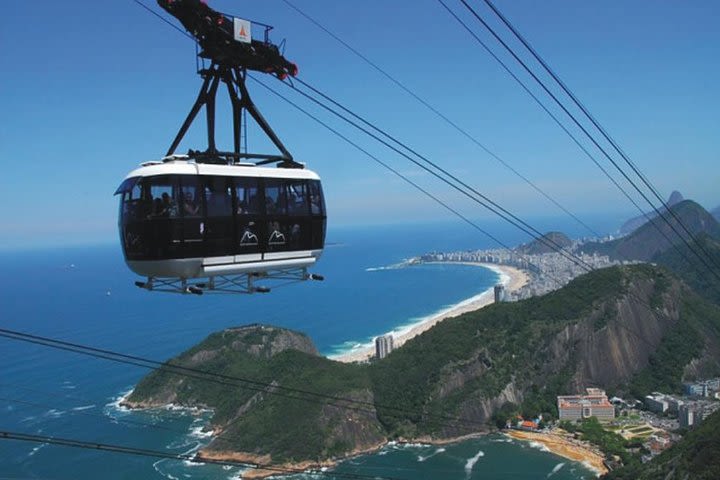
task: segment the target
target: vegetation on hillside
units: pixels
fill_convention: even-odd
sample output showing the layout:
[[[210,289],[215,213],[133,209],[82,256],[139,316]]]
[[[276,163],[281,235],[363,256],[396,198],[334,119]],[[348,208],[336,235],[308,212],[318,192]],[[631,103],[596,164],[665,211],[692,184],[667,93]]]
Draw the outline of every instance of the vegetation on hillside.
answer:
[[[653,219],[626,236],[609,242],[595,243],[588,243],[582,246],[582,250],[587,253],[596,253],[608,256],[613,259],[650,261],[654,256],[670,249],[675,245],[684,245],[675,232],[685,232],[676,220],[669,214],[665,212],[664,216],[672,226],[659,218]],[[720,224],[700,205],[690,200],[685,200],[671,207],[672,212],[676,215],[694,236],[704,233],[714,238],[720,238]],[[672,244],[667,241],[672,240]]]
[[[386,358],[369,365],[340,364],[314,354],[314,347],[295,348],[305,345],[302,334],[264,327],[227,330],[214,335],[170,362],[232,377],[249,378],[272,386],[239,385],[235,382],[216,383],[182,377],[163,369],[144,378],[130,398],[130,402],[173,402],[189,406],[210,406],[216,411],[211,423],[222,431],[209,448],[272,455],[273,461],[316,460],[340,456],[359,448],[368,448],[388,438],[415,438],[428,435],[443,438],[474,432],[520,413],[529,418],[541,413],[545,419],[556,417],[555,396],[574,392],[571,385],[585,374],[578,370],[579,364],[606,364],[605,352],[600,351],[591,358],[580,357],[592,351],[577,346],[589,342],[621,341],[625,349],[637,349],[635,358],[649,358],[648,366],[618,362],[632,373],[632,386],[638,394],[678,384],[684,365],[701,355],[704,342],[720,343],[720,310],[695,296],[661,269],[646,264],[594,271],[549,294],[519,302],[497,304],[443,322],[394,351]],[[617,327],[627,320],[621,312],[635,309],[648,319],[676,308],[680,311],[671,324],[657,323],[655,328],[663,328],[659,349],[653,350],[625,329]],[[613,385],[601,385],[621,391],[628,388],[625,375],[607,380]],[[347,409],[334,398],[351,398],[362,402]],[[314,396],[282,389],[277,386],[318,393]]]
[[[656,263],[664,266],[673,271],[699,294],[715,304],[720,305],[720,280],[703,266],[687,246],[683,244],[676,249],[669,249],[656,255],[652,260]],[[700,252],[704,251],[711,257],[711,261],[705,260],[717,272],[715,265],[720,265],[720,237],[714,238],[707,234],[699,234],[696,239],[701,249],[693,244],[694,249]]]
[[[690,479],[697,480],[712,480],[720,478],[720,410],[707,418],[695,429],[690,431],[676,444],[646,464],[641,465],[632,463],[622,468],[609,473],[605,478],[609,480],[647,480],[651,479],[680,480]]]

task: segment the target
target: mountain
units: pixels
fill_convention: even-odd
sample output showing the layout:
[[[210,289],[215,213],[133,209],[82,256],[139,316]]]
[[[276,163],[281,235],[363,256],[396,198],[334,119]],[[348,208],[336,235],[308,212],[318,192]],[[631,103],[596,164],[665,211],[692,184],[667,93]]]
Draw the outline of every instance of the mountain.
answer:
[[[612,259],[649,261],[655,256],[673,247],[665,237],[672,240],[674,244],[683,244],[671,227],[665,222],[660,219],[646,223],[629,235],[609,242],[593,242],[585,244],[580,249],[586,253],[595,253],[607,255]],[[720,224],[703,207],[691,200],[685,200],[673,206],[671,210],[681,221],[693,235],[705,233],[714,238],[720,238]],[[685,237],[684,230],[670,214],[664,215],[673,227]]]
[[[720,223],[720,206],[717,207],[711,211],[711,213],[715,219],[719,221]]]
[[[720,306],[720,280],[701,265],[687,245],[683,244],[676,249],[669,249],[656,255],[652,258],[653,262],[664,266],[671,270],[690,286],[696,292],[706,299]],[[707,253],[711,259],[706,263],[719,273],[715,265],[720,265],[720,238],[714,238],[707,234],[703,233],[695,237],[700,248],[692,244],[698,253]]]
[[[622,468],[603,477],[609,480],[647,480],[651,479],[680,480],[690,479],[697,480],[714,480],[720,478],[720,411],[714,413],[702,422],[698,427],[687,434],[676,444],[646,464],[633,468]]]
[[[643,215],[641,215],[630,219],[623,224],[620,229],[620,234],[625,235],[630,234],[649,220]],[[685,199],[679,191],[673,191],[668,199],[666,203],[667,207],[669,208],[679,203]],[[650,219],[654,218],[658,215],[654,212],[648,214]],[[664,206],[659,209],[663,214],[667,210]]]
[[[564,249],[569,247],[572,245],[572,241],[564,234],[560,232],[548,232],[541,237],[526,244],[521,245],[514,250],[519,253],[534,255],[554,252],[558,246]],[[550,246],[545,242],[548,242],[551,246]]]
[[[600,386],[615,392],[643,395],[656,389],[670,392],[679,390],[683,377],[708,376],[720,373],[720,309],[700,298],[664,269],[646,264],[596,270],[549,294],[514,303],[500,303],[444,321],[372,365],[342,364],[319,356],[306,336],[275,327],[253,326],[225,330],[215,334],[143,379],[125,402],[130,407],[159,407],[170,402],[190,407],[204,406],[215,410],[211,423],[216,435],[200,456],[296,466],[322,466],[346,456],[374,449],[391,439],[427,441],[446,439],[488,430],[513,414],[556,416],[556,395],[577,392],[588,386]],[[221,383],[180,376],[172,371],[174,365],[227,375]],[[237,384],[228,377],[251,379],[254,383]]]

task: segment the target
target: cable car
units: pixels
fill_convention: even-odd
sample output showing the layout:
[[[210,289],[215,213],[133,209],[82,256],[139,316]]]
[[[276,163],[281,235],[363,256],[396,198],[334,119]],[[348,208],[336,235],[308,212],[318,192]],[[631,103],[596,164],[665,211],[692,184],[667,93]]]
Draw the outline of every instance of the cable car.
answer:
[[[119,230],[126,263],[132,271],[149,279],[141,287],[155,288],[171,279],[185,280],[205,277],[216,283],[218,277],[225,279],[238,275],[263,276],[275,275],[286,276],[299,270],[301,276],[307,276],[306,269],[314,264],[322,254],[326,227],[326,214],[320,178],[317,174],[307,169],[262,167],[251,164],[218,165],[198,163],[182,156],[173,156],[160,162],[148,162],[130,173],[115,193],[120,196]],[[194,288],[219,289],[220,285],[205,284]]]
[[[286,59],[269,39],[270,26],[229,16],[195,0],[157,0],[160,6],[178,19],[198,43],[198,73],[204,79],[199,95],[162,161],[145,163],[128,174],[115,193],[120,196],[119,232],[126,263],[132,271],[148,279],[135,284],[144,289],[199,294],[206,292],[268,292],[268,287],[255,284],[258,279],[323,280],[322,276],[307,271],[319,259],[323,250],[327,218],[319,176],[295,161],[252,101],[245,83],[248,69],[285,79],[298,73],[297,66]],[[225,83],[232,107],[234,151],[218,151],[215,142],[215,99],[220,83]],[[187,156],[174,153],[202,107],[206,109],[208,147],[205,151],[189,150]],[[246,113],[250,115],[278,150],[279,154],[248,153]],[[252,32],[258,27],[265,32],[261,39],[254,39]],[[244,132],[245,150],[240,150]]]

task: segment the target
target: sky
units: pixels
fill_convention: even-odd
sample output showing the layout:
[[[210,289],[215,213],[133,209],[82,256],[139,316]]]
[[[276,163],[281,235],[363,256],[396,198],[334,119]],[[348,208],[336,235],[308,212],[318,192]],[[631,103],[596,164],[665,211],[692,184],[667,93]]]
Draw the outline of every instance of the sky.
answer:
[[[0,248],[106,242],[117,239],[117,199],[111,195],[128,172],[144,161],[162,158],[197,95],[201,80],[195,73],[194,43],[132,1],[41,1],[7,2],[0,17],[0,96],[0,156],[4,170],[0,180]],[[720,88],[720,31],[716,26],[720,4],[714,1],[609,1],[601,2],[497,0],[498,7],[546,60],[666,198],[674,188],[710,209],[720,205]],[[485,51],[464,31],[436,0],[363,1],[289,0],[405,85],[581,218],[608,213],[632,217],[639,213],[584,154]],[[220,11],[275,26],[270,38],[277,43],[285,40],[285,56],[299,66],[299,77],[370,120],[522,218],[561,217],[563,213],[483,151],[294,10],[283,0],[210,0],[209,5]],[[295,158],[322,175],[331,226],[431,221],[449,217],[444,209],[254,82],[248,83],[253,99]],[[377,156],[472,219],[489,219],[493,215],[445,186],[404,159],[325,114],[272,77],[260,73],[256,77],[313,112]],[[456,0],[445,0],[524,81],[529,78]],[[223,97],[219,97],[218,146],[231,150],[231,118]],[[198,121],[177,151],[206,148],[203,122]],[[250,128],[250,150],[272,151],[256,128]],[[481,0],[469,3],[494,26],[500,25]],[[613,168],[585,138],[581,141],[608,170]],[[167,18],[153,0],[141,1]],[[564,117],[560,118],[574,133],[579,131]],[[499,29],[504,39],[512,39],[508,30]],[[537,86],[530,89],[547,101]]]

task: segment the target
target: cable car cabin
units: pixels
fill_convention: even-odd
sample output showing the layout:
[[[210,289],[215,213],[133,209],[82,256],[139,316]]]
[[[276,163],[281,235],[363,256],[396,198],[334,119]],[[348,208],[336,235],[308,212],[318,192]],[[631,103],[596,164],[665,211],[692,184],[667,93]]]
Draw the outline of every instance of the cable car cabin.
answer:
[[[236,275],[259,275],[273,271],[304,270],[316,262],[323,250],[326,226],[326,214],[320,180],[317,174],[306,169],[260,167],[252,165],[216,165],[177,161],[146,163],[129,174],[115,193],[120,195],[119,230],[126,263],[133,272],[149,279],[170,278],[183,282],[187,279]]]

